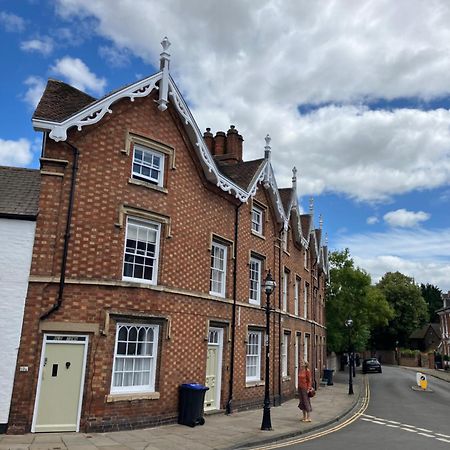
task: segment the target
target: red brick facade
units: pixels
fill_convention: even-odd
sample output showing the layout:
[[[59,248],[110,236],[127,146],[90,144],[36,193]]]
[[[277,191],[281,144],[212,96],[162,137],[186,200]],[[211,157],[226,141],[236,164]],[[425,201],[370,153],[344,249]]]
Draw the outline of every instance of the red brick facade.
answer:
[[[247,333],[249,329],[265,330],[265,294],[261,294],[261,306],[249,303],[249,265],[251,254],[262,260],[262,279],[270,269],[278,285],[270,300],[274,309],[271,315],[271,396],[275,404],[294,396],[296,351],[300,362],[304,357],[305,336],[309,335],[308,357],[318,380],[326,359],[325,306],[326,254],[321,246],[321,230],[308,230],[309,218],[298,215],[296,200],[291,211],[286,248],[282,243],[280,223],[270,186],[260,180],[255,195],[245,204],[209,181],[181,117],[170,101],[165,112],[158,109],[156,92],[130,102],[129,98],[119,99],[99,122],[79,130],[70,127],[66,143],[46,138],[41,167],[41,192],[30,280],[9,423],[10,433],[30,431],[34,413],[44,333],[89,335],[80,424],[81,431],[127,429],[174,421],[178,413],[179,384],[190,381],[205,383],[209,325],[224,329],[219,410],[229,405],[236,409],[261,406],[264,394],[264,347],[261,343],[261,382],[246,383]],[[159,324],[154,395],[126,395],[110,394],[117,322]],[[122,278],[127,217],[149,218],[161,224],[156,284],[126,281]],[[164,151],[164,181],[162,188],[131,178],[134,142],[130,136]],[[61,272],[74,152],[68,141],[79,151],[62,302],[60,307],[43,320],[39,319],[57,300]],[[210,295],[211,249],[213,236],[227,246],[225,298]],[[263,210],[263,236],[252,232],[252,207],[255,203]],[[287,337],[287,376],[281,376],[281,356],[285,333]],[[283,272],[287,274],[287,309],[283,311]],[[309,285],[306,319],[303,312],[305,282]],[[294,304],[296,281],[299,286],[298,315]],[[231,146],[238,157],[242,138]],[[231,356],[234,343],[234,366],[231,375]],[[233,398],[230,404],[230,379],[233,383]],[[299,238],[302,226],[308,231]],[[235,325],[233,334],[233,307],[235,312]],[[24,366],[28,367],[27,373],[18,369]]]

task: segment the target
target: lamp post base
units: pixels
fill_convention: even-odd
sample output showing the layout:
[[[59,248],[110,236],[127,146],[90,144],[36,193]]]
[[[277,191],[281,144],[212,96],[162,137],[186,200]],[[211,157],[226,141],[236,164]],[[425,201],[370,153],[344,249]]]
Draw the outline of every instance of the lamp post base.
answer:
[[[264,407],[262,424],[261,426],[261,430],[266,431],[272,431],[270,408],[270,407],[265,405]]]

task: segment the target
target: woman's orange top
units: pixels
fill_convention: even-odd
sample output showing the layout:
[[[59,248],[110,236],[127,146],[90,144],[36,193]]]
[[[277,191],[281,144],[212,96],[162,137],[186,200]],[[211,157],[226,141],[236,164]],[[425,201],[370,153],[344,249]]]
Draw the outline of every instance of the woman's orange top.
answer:
[[[311,374],[309,370],[310,369],[302,369],[304,370],[300,370],[298,378],[298,385],[300,389],[307,389],[311,387]]]

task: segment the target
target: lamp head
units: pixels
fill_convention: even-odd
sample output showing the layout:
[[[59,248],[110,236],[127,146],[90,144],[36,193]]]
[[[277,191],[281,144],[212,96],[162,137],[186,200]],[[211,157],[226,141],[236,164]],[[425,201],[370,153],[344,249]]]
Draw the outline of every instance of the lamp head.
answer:
[[[263,286],[266,293],[268,295],[272,294],[276,286],[276,282],[274,281],[272,276],[270,270],[269,271],[264,282],[264,284]]]
[[[349,328],[351,328],[353,325],[353,320],[349,318],[349,320],[348,318],[345,322],[345,326]]]

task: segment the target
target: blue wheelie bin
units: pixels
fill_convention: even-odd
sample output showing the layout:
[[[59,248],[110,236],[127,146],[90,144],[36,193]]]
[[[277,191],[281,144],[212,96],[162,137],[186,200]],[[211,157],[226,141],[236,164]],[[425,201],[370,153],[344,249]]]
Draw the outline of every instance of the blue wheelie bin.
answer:
[[[334,384],[333,381],[333,374],[334,370],[333,369],[329,369],[325,368],[323,370],[324,374],[323,378],[327,381],[327,386],[331,386]]]
[[[198,425],[202,425],[206,422],[203,416],[203,410],[205,393],[209,388],[199,383],[185,383],[180,386],[179,411],[178,423],[192,427]]]

